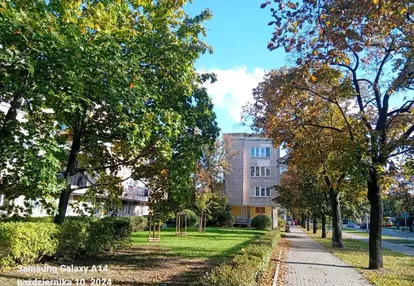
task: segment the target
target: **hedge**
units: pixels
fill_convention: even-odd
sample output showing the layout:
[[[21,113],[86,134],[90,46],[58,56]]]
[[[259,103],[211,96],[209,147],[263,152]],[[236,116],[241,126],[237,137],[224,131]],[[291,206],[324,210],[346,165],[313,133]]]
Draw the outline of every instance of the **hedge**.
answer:
[[[129,244],[132,231],[131,221],[128,217],[123,218],[115,217],[108,217],[100,219],[70,220],[64,222],[60,227],[60,231],[58,239],[59,243],[57,251],[57,256],[65,258],[75,258],[86,257],[95,254],[107,251],[112,252],[117,248]]]
[[[30,222],[11,222],[3,223],[0,223],[0,266],[5,267],[10,267],[16,264],[31,264],[40,261],[43,257],[55,254],[58,243],[57,236],[59,231],[58,226],[52,223]]]
[[[93,218],[71,219],[66,220],[61,226],[50,222],[0,222],[0,267],[6,268],[11,267],[17,264],[30,264],[38,262],[45,257],[54,256],[73,259],[87,256],[107,251],[111,252],[119,247],[129,244],[132,231],[131,218],[108,217],[103,219]]]
[[[203,280],[203,286],[217,286],[221,285],[232,286],[252,286],[257,285],[257,282],[262,274],[268,269],[274,248],[279,243],[280,237],[280,230],[272,230],[259,237],[244,249],[242,249],[242,253],[235,256],[231,262],[223,264],[212,269],[212,271],[205,276]]]

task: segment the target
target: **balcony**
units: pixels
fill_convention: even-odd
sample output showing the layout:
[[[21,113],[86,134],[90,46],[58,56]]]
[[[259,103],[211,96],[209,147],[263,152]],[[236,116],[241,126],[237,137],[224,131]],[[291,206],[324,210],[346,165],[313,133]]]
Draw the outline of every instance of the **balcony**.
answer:
[[[121,197],[121,198],[123,201],[142,202],[148,202],[148,190],[144,188],[140,187],[128,186],[124,191]]]

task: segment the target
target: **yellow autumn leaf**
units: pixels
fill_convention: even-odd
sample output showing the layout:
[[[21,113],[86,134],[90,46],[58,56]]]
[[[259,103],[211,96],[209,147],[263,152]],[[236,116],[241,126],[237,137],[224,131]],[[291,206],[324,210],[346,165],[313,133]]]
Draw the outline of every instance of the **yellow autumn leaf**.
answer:
[[[313,75],[311,77],[312,82],[316,82],[317,81],[317,77]]]
[[[372,0],[375,5],[377,5],[379,2],[379,0]]]

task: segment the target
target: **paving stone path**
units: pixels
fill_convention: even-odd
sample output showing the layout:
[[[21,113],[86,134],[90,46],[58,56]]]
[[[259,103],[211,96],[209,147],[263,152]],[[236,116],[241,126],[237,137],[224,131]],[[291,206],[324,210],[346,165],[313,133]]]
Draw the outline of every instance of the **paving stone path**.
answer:
[[[288,274],[285,286],[365,286],[372,285],[358,272],[350,266],[337,258],[321,245],[313,240],[298,227],[293,227],[290,233],[286,233],[286,238],[293,243],[287,254],[286,266]]]

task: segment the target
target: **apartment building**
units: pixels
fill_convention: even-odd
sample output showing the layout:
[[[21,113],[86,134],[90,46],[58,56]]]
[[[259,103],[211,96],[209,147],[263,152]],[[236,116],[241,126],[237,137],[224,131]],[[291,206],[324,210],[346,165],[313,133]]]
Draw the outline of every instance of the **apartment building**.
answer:
[[[236,220],[236,224],[250,226],[251,220],[256,216],[260,214],[265,214],[271,217],[273,222],[272,226],[277,227],[277,212],[280,205],[271,201],[276,197],[274,186],[280,184],[280,168],[277,161],[280,157],[280,149],[273,147],[271,140],[266,139],[258,135],[245,133],[230,133],[228,134],[232,139],[233,148],[237,151],[236,155],[228,161],[232,167],[231,173],[225,175],[225,192],[229,199],[228,205],[230,206],[232,213]]]
[[[100,217],[109,215],[124,216],[137,216],[148,215],[149,211],[148,201],[149,197],[149,191],[143,182],[130,178],[121,183],[123,191],[120,197],[121,205],[115,206],[112,212],[108,214],[103,208],[95,210],[94,216]],[[91,215],[87,210],[93,206],[93,204],[90,200],[82,201],[81,200],[94,180],[90,177],[88,181],[82,174],[78,174],[73,177],[71,184],[74,190],[70,196],[68,207],[66,212],[66,216],[70,216]],[[32,208],[32,216],[35,217],[47,216],[49,215],[39,199],[35,199],[28,202]],[[122,167],[120,173],[121,177],[128,178],[132,172],[129,169]],[[24,208],[25,198],[21,196],[14,200],[14,204]],[[107,199],[107,195],[104,194],[100,195],[96,195],[96,200],[102,202]],[[0,194],[0,207],[5,203],[4,195]],[[0,214],[10,215],[2,211]],[[58,204],[58,200],[56,199],[55,203]],[[81,205],[76,203],[81,201]]]

